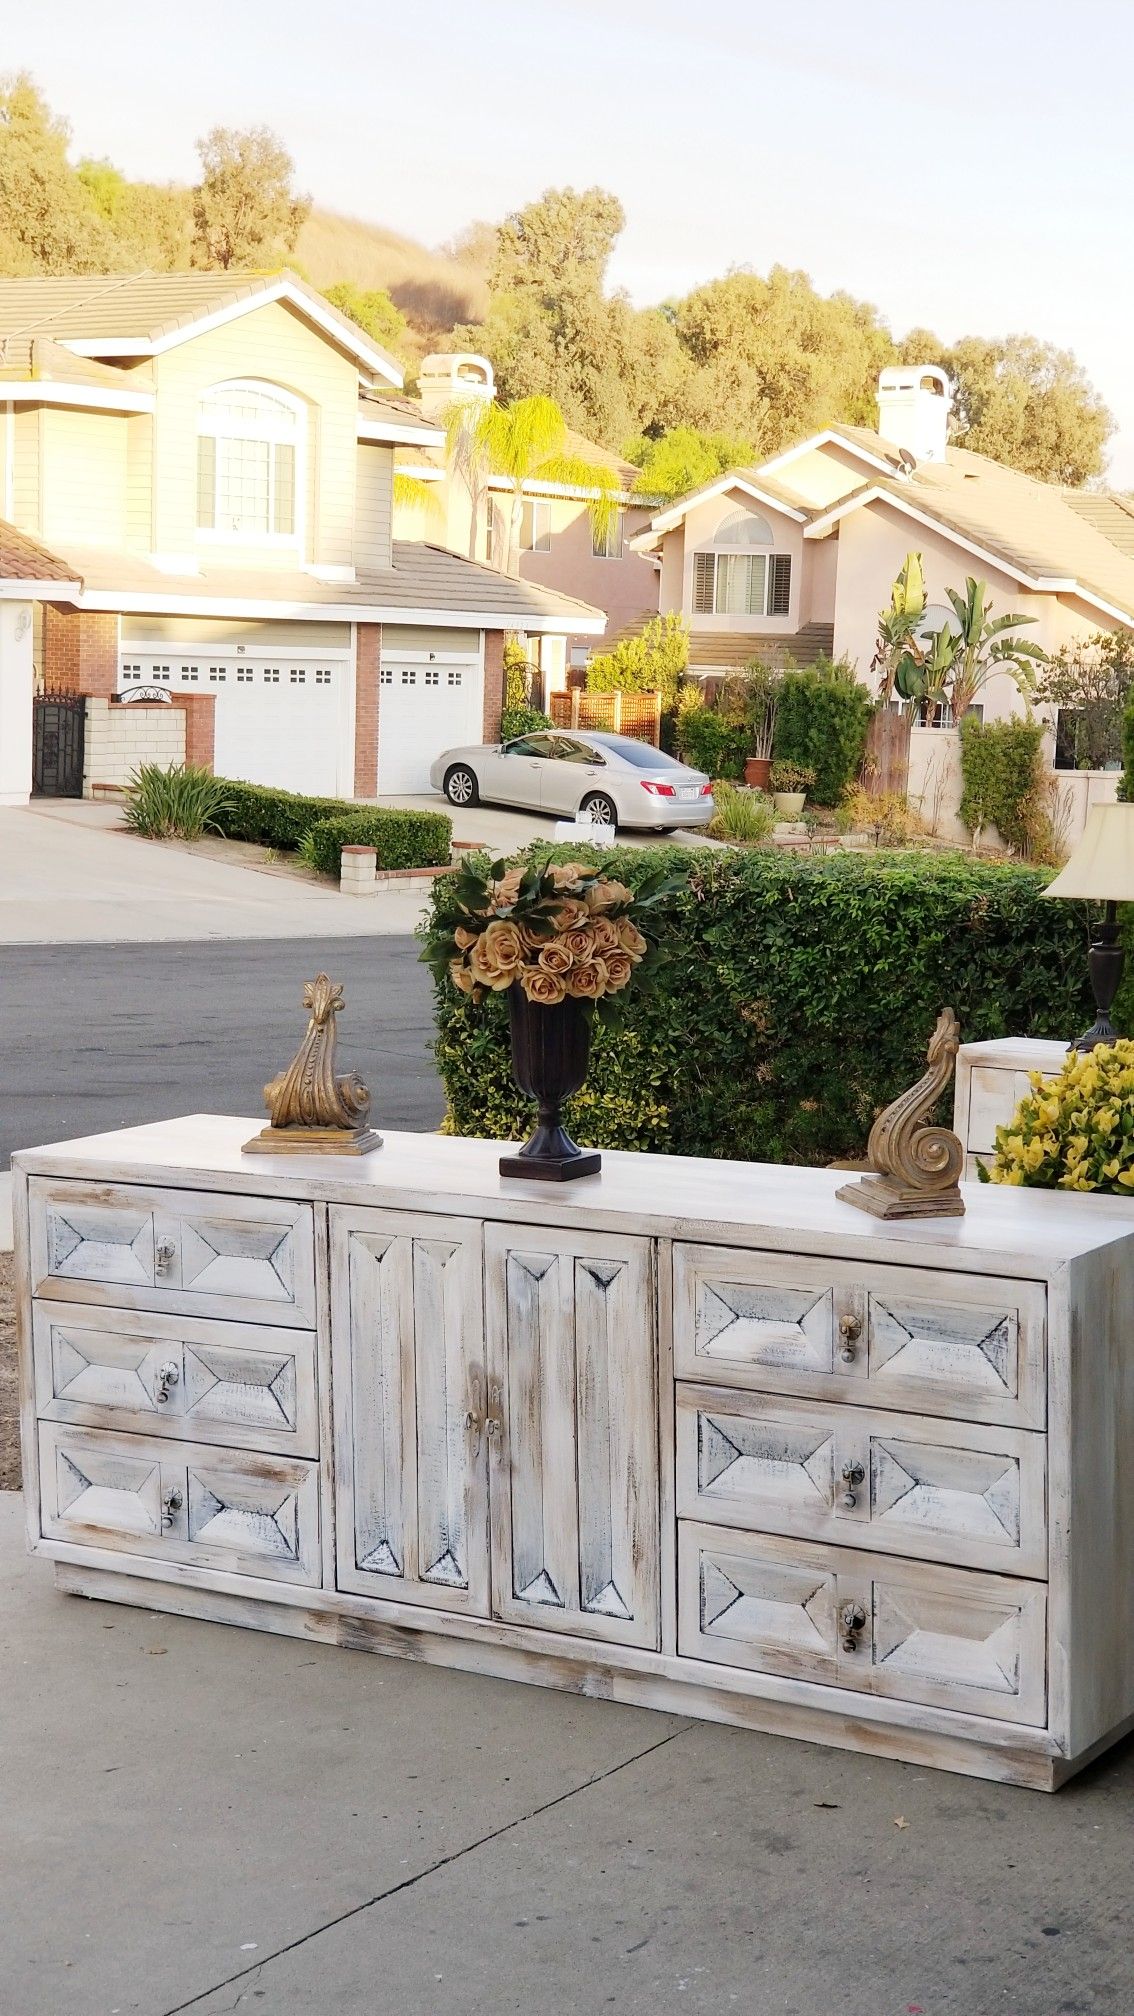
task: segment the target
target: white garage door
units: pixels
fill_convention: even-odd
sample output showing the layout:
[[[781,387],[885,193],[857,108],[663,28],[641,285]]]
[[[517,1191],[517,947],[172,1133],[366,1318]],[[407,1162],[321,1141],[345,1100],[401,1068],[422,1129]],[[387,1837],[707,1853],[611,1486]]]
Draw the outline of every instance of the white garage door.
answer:
[[[191,660],[170,655],[158,660],[137,652],[123,654],[121,688],[140,683],[215,695],[215,774],[300,792],[352,796],[353,779],[346,774],[346,719],[350,703],[349,662],[342,657],[236,656],[199,647]]]
[[[382,657],[380,674],[378,782],[380,795],[418,795],[429,792],[429,766],[444,748],[482,741],[483,675],[479,658],[405,655]]]

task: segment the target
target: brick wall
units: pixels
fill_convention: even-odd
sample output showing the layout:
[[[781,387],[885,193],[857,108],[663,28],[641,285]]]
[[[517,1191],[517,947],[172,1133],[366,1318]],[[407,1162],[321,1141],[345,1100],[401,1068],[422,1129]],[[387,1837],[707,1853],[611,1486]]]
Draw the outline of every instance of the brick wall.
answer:
[[[113,613],[68,610],[48,604],[44,606],[43,631],[43,669],[46,686],[52,690],[109,697],[118,690],[119,647],[118,616]]]
[[[371,799],[377,795],[377,780],[379,725],[379,674],[381,650],[381,625],[360,622],[356,627],[354,797]]]
[[[499,740],[500,720],[503,701],[503,651],[505,636],[502,631],[487,631],[484,635],[483,739],[487,744]]]
[[[216,697],[215,693],[197,694],[174,692],[171,697],[173,707],[183,711],[185,718],[184,733],[185,763],[212,770],[214,766]]]
[[[115,704],[102,696],[89,696],[85,707],[83,796],[90,796],[94,784],[125,785],[138,765],[152,762],[167,768],[186,760],[187,713],[181,708],[157,702],[147,703]]]

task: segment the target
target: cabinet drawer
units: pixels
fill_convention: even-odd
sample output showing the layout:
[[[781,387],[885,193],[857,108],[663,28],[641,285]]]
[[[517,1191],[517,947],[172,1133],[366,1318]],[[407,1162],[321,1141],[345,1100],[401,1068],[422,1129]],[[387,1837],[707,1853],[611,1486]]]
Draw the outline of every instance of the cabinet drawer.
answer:
[[[1045,1588],[1037,1584],[963,1570],[898,1562],[852,1551],[717,1529],[680,1521],[678,1653],[700,1660],[825,1683],[881,1696],[1040,1726],[1045,1720]]]
[[[40,1422],[41,1528],[45,1537],[256,1577],[313,1585],[320,1581],[318,1468],[315,1463]]]
[[[37,1412],[40,1417],[88,1427],[103,1427],[310,1456],[319,1453],[314,1334],[298,1331],[39,1301],[33,1308],[33,1343]]]
[[[166,1310],[307,1328],[315,1326],[313,1212],[309,1204],[185,1191],[32,1179],[29,1196],[32,1293],[41,1297],[141,1309]]]
[[[677,1391],[677,1499],[679,1515],[743,1528],[813,1537],[915,1557],[1040,1577],[1046,1576],[1045,1437],[1030,1432],[884,1413],[860,1407],[817,1405],[679,1384]]]
[[[677,1376],[806,1397],[869,1401],[885,1407],[1035,1428],[1045,1426],[1045,1292],[1041,1284],[899,1266],[871,1265],[681,1243],[674,1245],[674,1353]]]

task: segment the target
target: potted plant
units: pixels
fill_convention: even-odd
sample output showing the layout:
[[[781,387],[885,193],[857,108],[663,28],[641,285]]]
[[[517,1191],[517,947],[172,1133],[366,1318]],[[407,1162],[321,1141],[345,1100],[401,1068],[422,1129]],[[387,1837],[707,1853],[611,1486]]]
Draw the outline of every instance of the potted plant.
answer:
[[[562,1125],[561,1106],[585,1082],[592,1018],[613,1019],[632,980],[647,983],[660,957],[653,922],[655,904],[671,885],[661,874],[647,878],[635,892],[598,869],[576,862],[560,865],[538,858],[520,866],[464,864],[453,876],[451,896],[435,911],[421,955],[439,980],[447,979],[477,1004],[489,992],[507,992],[514,1078],[521,1091],[538,1104],[538,1126],[521,1150],[500,1159],[501,1174],[560,1181],[597,1172],[601,1156],[580,1150]]]
[[[771,765],[770,782],[775,808],[782,820],[797,821],[802,813],[808,792],[815,782],[815,773],[813,769],[788,761],[780,760]]]
[[[996,1128],[996,1153],[991,1169],[978,1162],[979,1180],[1003,1185],[1050,1188],[1134,1197],[1134,1041],[1121,1038],[1086,1052],[1072,1050],[1058,1075],[1046,1079],[1038,1070],[1030,1074],[1031,1090],[1021,1099],[1010,1124]]]
[[[743,718],[751,737],[750,752],[745,761],[744,780],[746,785],[764,791],[768,791],[772,761],[772,751],[782,675],[777,669],[754,657],[745,668],[742,680],[742,698]]]

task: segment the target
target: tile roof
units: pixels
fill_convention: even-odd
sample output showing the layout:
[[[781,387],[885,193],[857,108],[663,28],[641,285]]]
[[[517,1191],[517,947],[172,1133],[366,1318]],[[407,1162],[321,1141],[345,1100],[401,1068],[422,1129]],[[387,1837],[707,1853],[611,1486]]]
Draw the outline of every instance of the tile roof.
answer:
[[[48,382],[121,391],[130,388],[130,382],[121,370],[92,359],[80,357],[50,338],[0,334],[0,381],[18,381],[39,380]]]
[[[508,619],[522,629],[526,618],[562,620],[566,629],[578,618],[605,618],[602,611],[542,585],[508,576],[443,549],[419,542],[394,542],[393,568],[360,570],[353,581],[327,581],[297,570],[209,566],[194,574],[174,574],[157,568],[140,556],[108,549],[67,547],[72,567],[81,574],[86,592],[100,596],[152,594],[161,605],[176,597],[189,605],[198,601],[269,601],[286,606],[419,609],[475,616],[487,614]]]
[[[1087,523],[1093,526],[1123,552],[1134,557],[1134,499],[1115,493],[1065,489],[1061,493],[1069,507]]]
[[[56,581],[72,583],[79,579],[77,569],[50,552],[36,541],[6,522],[0,521],[0,580]]]
[[[41,276],[0,279],[0,336],[42,334],[64,342],[96,343],[102,339],[115,343],[136,339],[147,346],[189,329],[206,317],[246,300],[250,305],[260,295],[283,282],[297,295],[317,304],[320,314],[338,324],[352,346],[363,342],[386,359],[400,377],[401,366],[352,321],[296,275],[285,269],[272,273],[204,272],[94,276]]]

